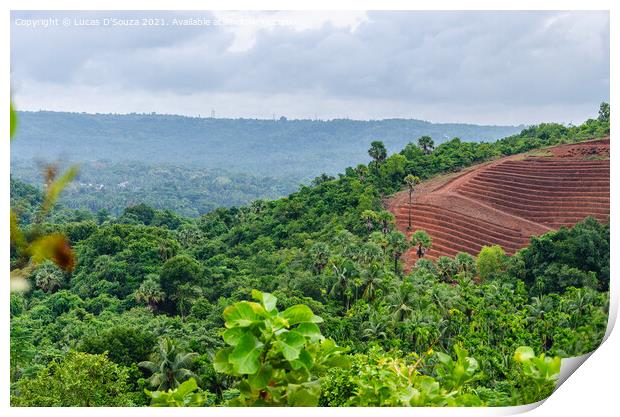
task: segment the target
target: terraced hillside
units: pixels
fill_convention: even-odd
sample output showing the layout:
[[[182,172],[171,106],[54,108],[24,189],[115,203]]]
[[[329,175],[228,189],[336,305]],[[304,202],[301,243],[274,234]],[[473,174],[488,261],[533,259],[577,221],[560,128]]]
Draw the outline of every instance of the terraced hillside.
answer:
[[[407,192],[398,193],[388,202],[388,207],[396,216],[398,229],[409,235],[417,229],[424,229],[433,237],[433,246],[427,253],[428,259],[437,259],[440,255],[453,256],[459,252],[465,252],[476,255],[484,245],[500,244],[509,255],[527,245],[530,237],[564,226],[569,226],[588,216],[593,216],[601,221],[609,221],[610,191],[609,187],[610,169],[609,159],[610,151],[609,138],[604,139],[554,147],[504,158],[475,166],[457,173],[436,178],[419,185],[414,194],[411,216],[412,228],[408,231],[408,216],[409,208]],[[406,266],[411,267],[417,259],[414,248],[404,255]]]

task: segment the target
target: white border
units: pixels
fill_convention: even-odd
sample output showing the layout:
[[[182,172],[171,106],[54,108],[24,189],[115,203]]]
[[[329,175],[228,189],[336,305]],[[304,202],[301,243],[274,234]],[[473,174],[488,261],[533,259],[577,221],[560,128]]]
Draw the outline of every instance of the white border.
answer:
[[[9,38],[10,34],[10,10],[138,10],[375,10],[520,10],[610,10],[611,26],[611,74],[618,74],[618,54],[614,47],[618,32],[615,28],[618,2],[600,0],[578,1],[536,0],[507,1],[471,0],[467,2],[452,0],[417,1],[389,0],[372,2],[367,0],[349,1],[328,0],[302,1],[267,0],[261,1],[238,0],[220,1],[177,0],[171,1],[153,0],[149,2],[130,4],[125,0],[92,0],[87,2],[72,0],[56,0],[53,5],[43,0],[3,1],[1,6],[2,75],[1,92],[7,99],[10,94]],[[611,410],[616,409],[617,391],[617,378],[620,374],[620,338],[617,331],[610,334],[609,338],[576,373],[565,383],[541,406],[532,411],[532,415],[545,416],[552,414],[581,415],[609,415]],[[6,336],[1,338],[0,347],[2,358],[0,362],[0,406],[4,411],[3,415],[34,415],[42,413],[52,416],[84,415],[84,409],[25,409],[9,408],[9,337],[8,305],[9,281],[7,272],[0,297],[4,316],[0,323],[0,334]],[[1,223],[3,240],[0,249],[4,267],[8,273],[9,253],[8,225],[9,209],[9,179],[8,100],[0,100],[1,114],[1,127],[5,137],[0,153],[2,174],[0,182],[2,203]],[[438,409],[330,409],[327,413],[342,415],[422,415],[483,415],[513,414],[533,408],[527,406],[514,408]],[[110,414],[140,416],[168,416],[172,414],[195,415],[236,415],[243,410],[219,408],[174,410],[146,408],[124,409],[100,409],[88,409],[89,416],[106,416]],[[611,264],[612,289],[611,294],[610,331],[616,319],[618,300],[618,279],[613,275],[618,269],[618,257],[612,257]],[[611,217],[617,219],[617,183],[619,167],[615,164],[615,150],[611,162]],[[291,414],[291,409],[251,409],[253,415],[287,416]],[[317,409],[295,409],[295,416],[315,416]],[[611,77],[611,105],[618,92],[616,79]],[[618,123],[618,110],[612,111],[612,137]],[[612,221],[612,247],[617,248],[617,228]]]

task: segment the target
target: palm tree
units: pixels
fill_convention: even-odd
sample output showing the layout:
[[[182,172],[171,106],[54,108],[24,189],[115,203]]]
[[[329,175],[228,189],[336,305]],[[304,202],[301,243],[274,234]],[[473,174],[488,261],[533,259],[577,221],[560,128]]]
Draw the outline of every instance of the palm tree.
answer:
[[[260,214],[264,209],[266,205],[265,201],[258,199],[257,200],[253,200],[250,205],[251,212],[255,214]]]
[[[310,249],[310,253],[312,260],[313,265],[319,276],[322,271],[327,264],[329,260],[331,254],[329,246],[323,242],[316,242]]]
[[[410,245],[405,235],[397,231],[393,231],[387,236],[388,244],[388,250],[392,257],[394,262],[394,273],[397,274],[398,272],[398,261],[402,255],[409,249]]]
[[[398,322],[409,318],[413,312],[414,296],[413,287],[409,284],[404,284],[404,283],[394,287],[387,297],[388,304],[392,314],[393,319]]]
[[[163,301],[165,297],[165,293],[161,289],[158,274],[148,274],[134,295],[137,302],[145,302],[151,311],[155,311],[157,308],[157,304]]]
[[[196,378],[196,375],[189,369],[195,360],[199,355],[196,353],[186,353],[180,352],[176,344],[171,340],[167,338],[161,338],[158,345],[158,350],[153,356],[151,361],[145,361],[138,363],[139,366],[153,372],[148,382],[159,391],[167,391],[175,388],[190,377]]]
[[[158,252],[161,259],[161,260],[165,261],[171,258],[175,255],[175,249],[170,246],[168,242],[164,241],[160,241],[158,247]]]
[[[358,177],[358,179],[361,183],[365,183],[366,177],[368,173],[368,168],[366,165],[362,164],[358,164],[356,168],[354,168],[354,170]]]
[[[46,292],[53,292],[59,288],[62,284],[64,280],[62,271],[53,263],[49,261],[44,261],[37,269],[34,276],[36,286],[40,288]]]
[[[378,215],[378,219],[381,225],[383,234],[386,236],[391,229],[394,223],[395,219],[394,215],[391,212],[387,211],[381,211]]]
[[[383,271],[379,264],[373,264],[367,269],[362,272],[361,276],[364,289],[362,294],[362,298],[367,301],[371,301],[375,298],[376,292],[383,282]]]
[[[332,266],[336,280],[331,289],[330,290],[330,295],[336,297],[334,296],[340,295],[342,300],[344,300],[346,310],[348,310],[350,305],[350,297],[352,293],[350,286],[350,275],[353,268],[346,268],[349,266],[344,258],[337,256],[330,262]]]
[[[387,323],[385,317],[381,315],[375,311],[371,311],[369,315],[368,319],[362,326],[362,334],[364,338],[370,340],[387,339],[387,332],[386,334]]]
[[[475,259],[469,254],[464,252],[460,252],[456,254],[454,259],[455,263],[458,273],[476,274],[476,266]]]
[[[423,136],[418,139],[418,145],[423,152],[425,154],[429,154],[434,148],[434,143],[433,139],[429,136]]]
[[[450,257],[444,256],[440,256],[436,263],[436,267],[439,277],[445,282],[450,282],[454,276],[457,272],[457,267],[455,262]]]
[[[182,321],[185,321],[185,317],[192,305],[195,300],[202,296],[202,289],[199,287],[190,283],[186,283],[179,286],[175,294],[173,295],[172,300],[176,302],[177,309],[180,312]]]
[[[195,244],[201,239],[203,234],[197,225],[192,223],[191,223],[180,226],[175,232],[178,242],[182,244],[182,246],[186,248],[190,247]]]
[[[382,141],[373,141],[369,150],[368,151],[369,156],[378,164],[384,161],[387,157],[387,151]]]
[[[369,210],[364,210],[361,215],[362,219],[365,223],[365,225],[369,232],[373,229],[376,221],[378,221],[378,215],[375,211]]]
[[[385,235],[380,232],[372,232],[367,240],[371,243],[374,243],[382,249],[384,254],[385,254],[388,245],[388,241]]]
[[[376,262],[380,262],[383,257],[383,251],[381,247],[377,244],[373,242],[365,242],[360,249],[358,258],[361,263],[365,265],[370,265]]]
[[[432,240],[430,236],[426,231],[422,230],[418,230],[413,233],[412,238],[412,243],[418,247],[417,254],[418,258],[422,258],[425,254],[426,250],[430,249],[432,246]]]
[[[345,229],[337,232],[332,239],[333,245],[340,253],[343,257],[350,259],[357,259],[360,255],[360,243],[358,238],[352,233]]]
[[[408,229],[406,230],[411,230],[412,226],[411,218],[412,206],[412,195],[414,191],[416,185],[420,183],[420,178],[411,174],[409,174],[403,179],[408,188],[409,203],[408,216]]]

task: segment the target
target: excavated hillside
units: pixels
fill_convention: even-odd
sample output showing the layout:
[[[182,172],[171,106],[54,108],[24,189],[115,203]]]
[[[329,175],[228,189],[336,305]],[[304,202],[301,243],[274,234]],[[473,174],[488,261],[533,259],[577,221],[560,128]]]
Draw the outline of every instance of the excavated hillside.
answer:
[[[453,256],[460,252],[466,252],[475,256],[483,246],[499,244],[509,255],[528,245],[530,236],[573,225],[587,216],[592,216],[603,222],[609,221],[610,199],[610,142],[608,138],[598,140],[557,146],[511,156],[474,166],[456,173],[434,178],[417,186],[414,193],[411,216],[412,228],[408,231],[408,218],[409,208],[407,191],[399,192],[388,201],[388,209],[395,214],[398,231],[411,235],[417,229],[426,230],[433,238],[432,246],[425,257],[434,260],[441,256]],[[417,260],[416,251],[412,248],[403,257],[408,270]]]

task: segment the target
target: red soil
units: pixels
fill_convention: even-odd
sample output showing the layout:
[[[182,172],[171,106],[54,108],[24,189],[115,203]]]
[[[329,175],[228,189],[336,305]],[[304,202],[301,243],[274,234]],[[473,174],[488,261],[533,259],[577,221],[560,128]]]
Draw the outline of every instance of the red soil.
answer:
[[[395,194],[387,203],[388,209],[395,214],[397,229],[408,235],[419,229],[426,230],[434,240],[432,246],[425,257],[434,260],[441,256],[453,256],[459,252],[466,252],[475,256],[483,246],[499,244],[509,255],[528,245],[530,236],[539,235],[563,226],[570,226],[590,215],[601,221],[609,221],[610,199],[609,179],[610,175],[610,142],[608,138],[574,144],[562,145],[503,158],[429,180],[416,187],[412,201],[412,228],[408,231],[408,191]],[[416,251],[413,247],[403,257],[407,271],[417,260]]]

